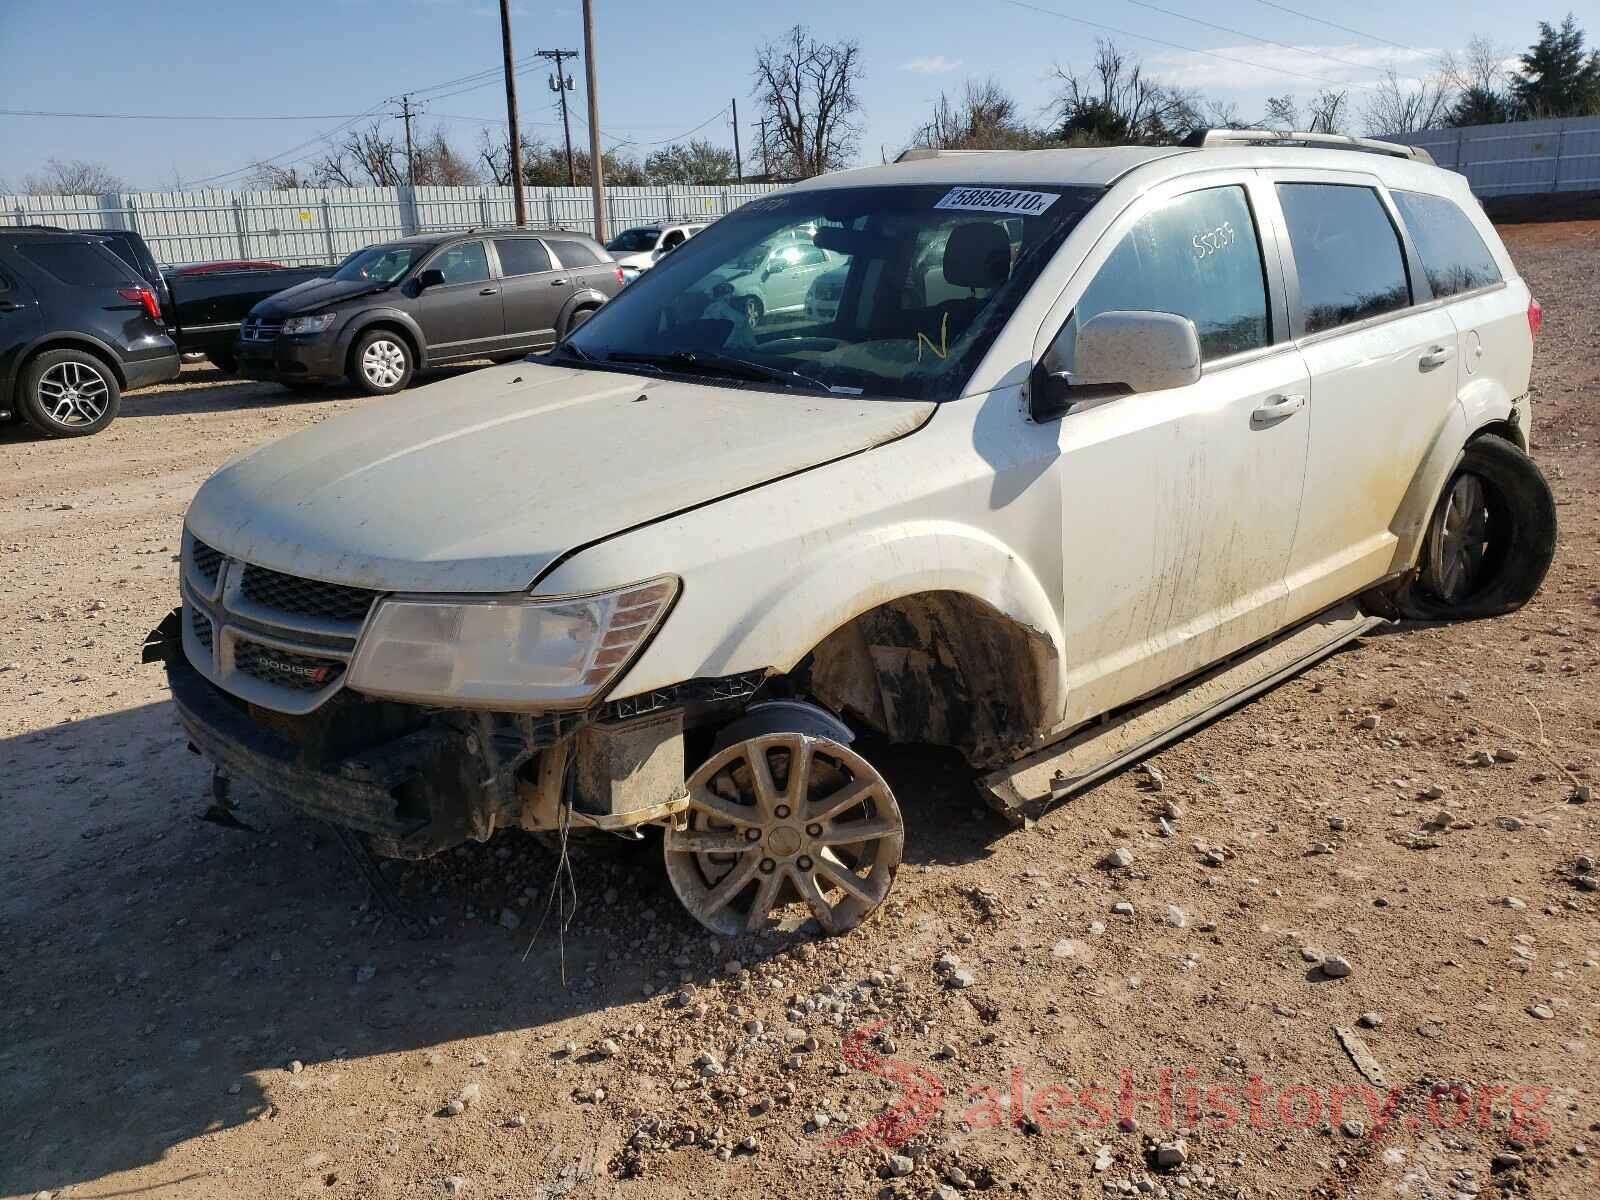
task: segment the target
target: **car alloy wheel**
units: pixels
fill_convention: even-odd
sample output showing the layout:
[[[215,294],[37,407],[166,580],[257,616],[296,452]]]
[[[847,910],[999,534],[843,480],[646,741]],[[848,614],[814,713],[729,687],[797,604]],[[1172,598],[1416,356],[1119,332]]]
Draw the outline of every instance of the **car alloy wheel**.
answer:
[[[830,738],[781,731],[750,737],[715,754],[688,779],[689,809],[664,837],[666,868],[675,891],[691,915],[712,931],[731,936],[782,925],[788,906],[802,903],[827,934],[851,930],[880,906],[890,890],[903,853],[904,823],[888,782],[860,755]]]
[[[404,348],[388,338],[379,338],[370,342],[362,352],[361,369],[366,380],[376,388],[393,388],[404,376],[406,362]]]
[[[745,317],[750,327],[754,328],[758,326],[763,314],[763,308],[761,303],[756,297],[748,297],[744,303]]]
[[[1487,491],[1478,476],[1464,471],[1456,477],[1445,497],[1436,508],[1428,541],[1429,553],[1424,582],[1434,594],[1447,603],[1458,603],[1474,593],[1481,585],[1489,549],[1491,516]]]
[[[37,390],[40,409],[63,428],[75,428],[91,425],[103,418],[110,400],[110,391],[105,377],[93,367],[79,361],[65,361],[50,367],[40,377]]]

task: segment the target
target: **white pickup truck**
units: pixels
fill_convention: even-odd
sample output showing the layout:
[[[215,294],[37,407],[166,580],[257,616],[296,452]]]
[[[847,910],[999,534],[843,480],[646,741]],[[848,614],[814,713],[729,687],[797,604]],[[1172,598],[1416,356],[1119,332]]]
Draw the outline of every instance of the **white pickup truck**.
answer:
[[[362,835],[380,854],[420,857],[510,826],[539,831],[658,827],[671,883],[695,918],[724,933],[813,920],[829,933],[849,929],[883,903],[902,857],[903,816],[872,747],[910,741],[956,748],[996,805],[1022,819],[1321,657],[1382,619],[1480,617],[1518,608],[1540,585],[1555,548],[1555,504],[1527,452],[1529,369],[1541,311],[1464,182],[1402,146],[1241,131],[1171,147],[912,156],[912,161],[821,177],[750,203],[689,241],[547,354],[430,386],[241,454],[206,481],[186,514],[179,611],[153,641],[189,737],[219,772]],[[844,268],[828,318],[745,313],[701,285],[735,262],[800,237]]]

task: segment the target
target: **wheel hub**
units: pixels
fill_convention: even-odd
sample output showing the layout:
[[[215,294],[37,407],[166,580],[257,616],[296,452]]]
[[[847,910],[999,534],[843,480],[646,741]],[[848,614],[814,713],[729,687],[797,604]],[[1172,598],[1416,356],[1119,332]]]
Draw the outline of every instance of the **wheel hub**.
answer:
[[[799,831],[790,826],[779,826],[767,834],[766,843],[769,850],[776,855],[786,857],[796,854],[803,844],[803,838]]]

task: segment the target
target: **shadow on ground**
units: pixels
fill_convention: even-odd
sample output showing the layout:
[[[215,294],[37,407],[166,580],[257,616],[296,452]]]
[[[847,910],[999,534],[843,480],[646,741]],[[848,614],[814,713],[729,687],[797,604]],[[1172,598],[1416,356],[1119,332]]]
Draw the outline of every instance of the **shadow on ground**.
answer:
[[[201,821],[209,775],[202,761],[190,754],[168,705],[159,702],[0,741],[0,987],[0,1192],[32,1195],[160,1161],[171,1146],[273,1113],[257,1076],[288,1067],[413,1050],[509,1031],[528,1034],[523,1053],[534,1062],[552,1053],[556,1023],[713,975],[731,953],[749,961],[789,945],[788,936],[717,944],[681,910],[661,870],[656,838],[578,847],[573,859],[579,913],[565,934],[565,987],[554,916],[534,940],[557,861],[552,852],[530,835],[511,833],[417,864],[385,864],[385,874],[428,930],[418,939],[372,899],[355,862],[328,829],[248,794],[241,813],[259,832],[237,832]],[[969,772],[924,750],[888,750],[885,761],[907,818],[909,864],[965,860],[984,855],[1005,824],[979,812]],[[515,932],[497,923],[506,908],[518,918]]]

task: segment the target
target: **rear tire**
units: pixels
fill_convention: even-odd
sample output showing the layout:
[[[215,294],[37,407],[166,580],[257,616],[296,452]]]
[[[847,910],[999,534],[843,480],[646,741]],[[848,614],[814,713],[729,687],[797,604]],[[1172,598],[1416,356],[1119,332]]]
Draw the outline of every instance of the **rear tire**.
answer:
[[[1536,594],[1553,560],[1557,537],[1557,516],[1553,494],[1537,465],[1511,441],[1487,434],[1468,444],[1430,519],[1416,575],[1398,588],[1362,598],[1370,612],[1416,620],[1463,620],[1503,615],[1521,608]]]
[[[105,362],[92,354],[76,349],[57,349],[35,355],[23,368],[18,394],[20,411],[27,422],[40,432],[51,437],[80,437],[98,433],[113,421],[120,407],[120,389],[115,374]]]
[[[563,336],[569,335],[579,328],[591,318],[598,309],[598,306],[588,306],[575,310],[570,317],[565,332]]]
[[[349,373],[351,380],[360,391],[370,395],[389,395],[401,391],[410,383],[414,370],[414,358],[404,337],[389,329],[380,328],[366,332],[357,340],[351,352]]]

